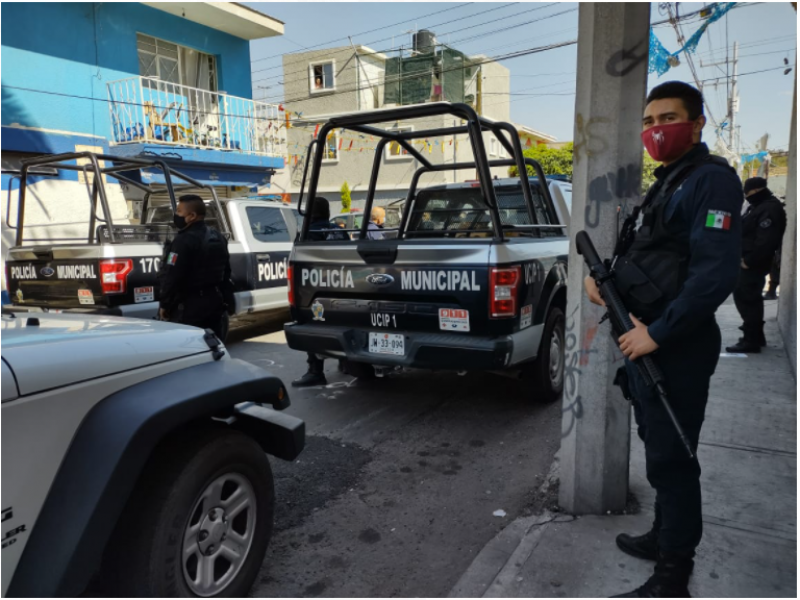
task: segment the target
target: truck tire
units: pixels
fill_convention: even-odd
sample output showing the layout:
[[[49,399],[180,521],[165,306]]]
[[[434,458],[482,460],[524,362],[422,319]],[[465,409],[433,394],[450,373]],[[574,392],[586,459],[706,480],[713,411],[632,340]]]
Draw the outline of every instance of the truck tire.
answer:
[[[541,402],[550,403],[556,401],[561,397],[564,385],[565,347],[565,319],[563,311],[557,307],[552,307],[547,314],[538,356],[532,365],[531,379],[532,379],[534,399]]]
[[[224,428],[211,428],[184,434],[161,446],[150,460],[120,521],[107,554],[109,571],[100,576],[109,582],[102,584],[125,597],[243,597],[247,595],[260,568],[272,533],[274,505],[273,478],[267,456],[256,442],[244,434]]]
[[[345,371],[350,375],[358,379],[367,380],[371,380],[376,378],[374,367],[370,364],[357,362],[349,360],[345,362]]]

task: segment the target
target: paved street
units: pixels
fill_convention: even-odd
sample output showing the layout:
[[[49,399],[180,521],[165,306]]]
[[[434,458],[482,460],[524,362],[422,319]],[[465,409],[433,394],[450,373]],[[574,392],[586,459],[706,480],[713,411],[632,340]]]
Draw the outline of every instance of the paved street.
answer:
[[[255,597],[374,596],[445,596],[485,544],[514,519],[549,501],[535,496],[559,446],[560,404],[541,406],[526,398],[521,383],[494,375],[406,372],[369,382],[358,381],[339,373],[335,361],[326,361],[327,386],[291,392],[292,406],[288,412],[307,421],[307,448],[295,464],[273,461],[276,481],[276,529],[262,572],[251,593]],[[288,384],[305,370],[305,356],[287,348],[279,321],[256,330],[233,333],[230,354],[272,370]],[[492,516],[496,510],[504,510],[506,517]]]

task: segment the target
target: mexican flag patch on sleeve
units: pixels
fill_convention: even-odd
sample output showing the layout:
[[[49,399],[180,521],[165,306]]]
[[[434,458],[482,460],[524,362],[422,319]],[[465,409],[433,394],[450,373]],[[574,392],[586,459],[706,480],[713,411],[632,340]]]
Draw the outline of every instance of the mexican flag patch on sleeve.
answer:
[[[176,264],[178,256],[175,252],[170,252],[167,258],[167,264],[175,266],[174,265]]]
[[[723,211],[713,210],[709,210],[705,225],[706,228],[722,230],[729,230],[731,226],[731,213]]]

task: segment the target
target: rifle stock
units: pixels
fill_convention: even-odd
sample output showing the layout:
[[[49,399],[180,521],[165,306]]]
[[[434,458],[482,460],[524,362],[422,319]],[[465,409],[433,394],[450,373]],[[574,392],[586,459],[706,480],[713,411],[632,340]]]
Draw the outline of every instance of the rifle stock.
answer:
[[[609,271],[597,252],[589,235],[583,230],[576,233],[576,247],[579,255],[583,256],[585,262],[589,269],[591,275],[599,287],[601,295],[606,304],[615,342],[617,343],[620,336],[635,328],[633,323],[613,280],[613,274]],[[646,355],[632,362],[634,362],[648,387],[654,387],[665,409],[690,457],[695,457],[688,439],[672,409],[667,396],[664,375],[652,356]]]

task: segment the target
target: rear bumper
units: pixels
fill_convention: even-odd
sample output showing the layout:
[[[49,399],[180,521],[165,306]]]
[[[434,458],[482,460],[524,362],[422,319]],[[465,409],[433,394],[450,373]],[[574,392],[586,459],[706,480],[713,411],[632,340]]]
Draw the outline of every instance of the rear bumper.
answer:
[[[356,328],[313,325],[309,324],[287,323],[284,328],[288,346],[296,350],[382,366],[400,366],[413,368],[449,370],[492,370],[501,369],[509,365],[513,353],[514,343],[512,336],[478,337],[444,333],[423,333],[405,332],[405,356],[370,353],[368,347],[369,331]]]

